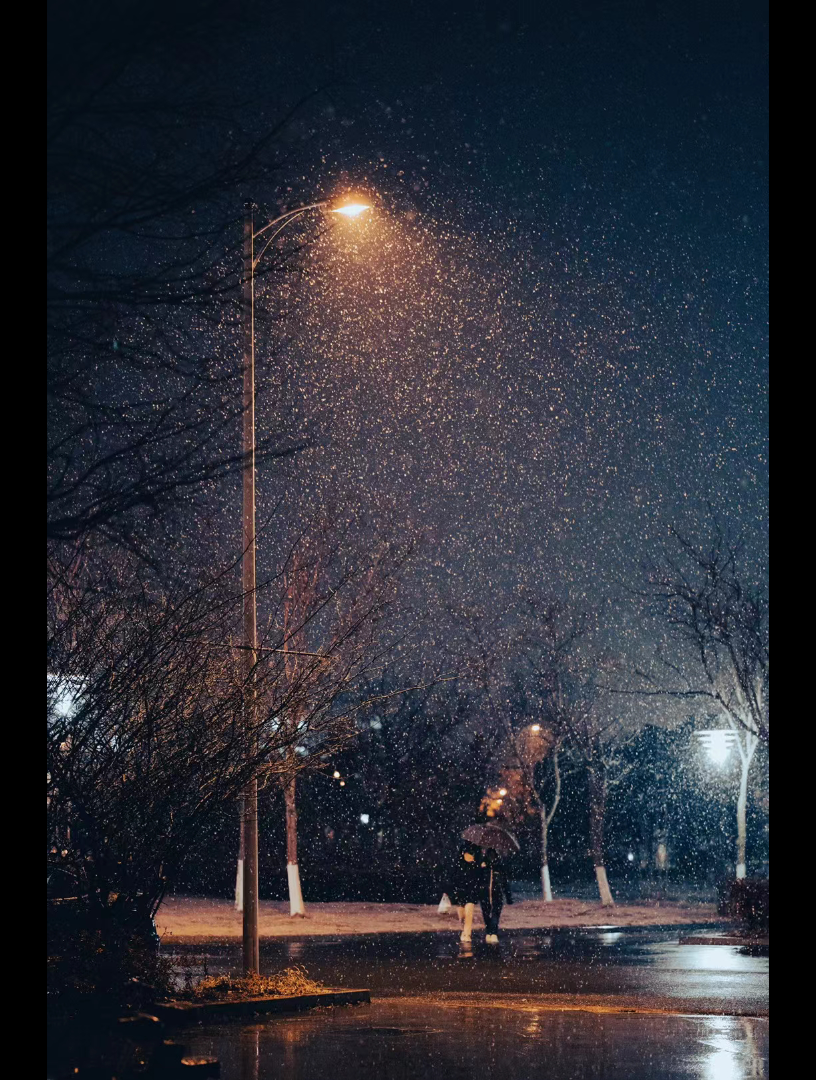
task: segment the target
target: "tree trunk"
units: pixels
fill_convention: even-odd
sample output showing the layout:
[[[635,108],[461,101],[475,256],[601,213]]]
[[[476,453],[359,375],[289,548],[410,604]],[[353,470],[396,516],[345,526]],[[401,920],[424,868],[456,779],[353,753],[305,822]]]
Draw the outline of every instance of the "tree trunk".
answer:
[[[243,911],[243,878],[244,856],[244,818],[243,799],[239,799],[238,803],[240,828],[239,845],[239,851],[237,863],[237,872],[235,890],[235,910],[241,914]]]
[[[294,775],[285,782],[284,790],[286,822],[287,873],[290,905],[290,916],[305,916],[305,909],[300,882],[297,852],[297,819],[296,796],[296,779]]]
[[[591,848],[601,903],[605,906],[614,906],[614,900],[609,886],[604,862],[604,836],[606,789],[606,777],[602,767],[589,767],[589,807]]]
[[[737,803],[737,844],[736,879],[742,879],[746,878],[747,866],[746,850],[747,844],[747,806],[748,782],[751,763],[758,743],[757,735],[749,732],[744,734],[738,732],[737,736],[741,767],[739,792]]]
[[[747,768],[743,762],[741,770],[740,786],[737,805],[737,846],[736,879],[744,879],[746,875],[747,807]]]
[[[542,805],[540,812],[541,818],[542,849],[541,854],[541,870],[543,898],[546,902],[552,902],[553,898],[548,861],[548,828],[549,822],[546,807]]]
[[[552,902],[553,898],[548,861],[548,834],[549,826],[556,812],[561,797],[561,777],[559,765],[559,752],[557,748],[553,750],[553,772],[555,783],[555,788],[552,803],[548,810],[544,800],[539,801],[542,831],[541,872],[543,897],[545,902]]]

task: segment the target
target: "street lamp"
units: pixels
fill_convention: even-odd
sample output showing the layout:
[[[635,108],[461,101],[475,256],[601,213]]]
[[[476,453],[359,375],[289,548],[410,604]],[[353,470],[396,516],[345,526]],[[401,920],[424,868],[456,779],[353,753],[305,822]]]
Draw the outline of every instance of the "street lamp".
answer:
[[[330,212],[351,218],[355,218],[366,211],[370,209],[370,205],[358,203],[350,203],[330,210]]]
[[[702,747],[712,764],[718,767],[722,767],[728,759],[736,739],[736,733],[730,729],[711,729],[698,731],[696,735]]]
[[[365,203],[350,203],[334,206],[326,199],[289,210],[255,230],[254,205],[246,204],[243,233],[242,317],[243,376],[242,487],[242,534],[243,650],[245,670],[244,715],[247,731],[254,733],[254,705],[252,687],[257,654],[256,555],[255,517],[255,347],[254,294],[255,272],[263,256],[280,232],[292,221],[313,210],[339,214],[353,220],[371,208]],[[258,863],[257,778],[253,776],[242,793],[241,829],[243,920],[243,968],[245,975],[259,971],[258,904]],[[267,234],[268,238],[256,256],[256,241]]]

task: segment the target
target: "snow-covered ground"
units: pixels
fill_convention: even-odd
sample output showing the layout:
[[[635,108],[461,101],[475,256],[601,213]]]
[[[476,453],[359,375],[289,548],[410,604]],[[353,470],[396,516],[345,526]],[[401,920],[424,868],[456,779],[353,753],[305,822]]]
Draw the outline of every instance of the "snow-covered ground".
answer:
[[[306,904],[307,917],[290,917],[288,903],[261,901],[259,923],[261,936],[353,935],[391,932],[451,930],[458,928],[456,909],[441,916],[433,905],[348,902]],[[563,899],[548,903],[538,900],[525,900],[504,908],[500,925],[505,929],[599,926],[640,926],[714,923],[719,921],[714,904],[663,902],[618,905],[604,909],[599,903],[573,899]],[[230,901],[197,897],[173,897],[165,900],[156,918],[157,927],[167,945],[174,940],[238,938],[242,934],[241,918]],[[474,927],[482,926],[477,906]]]

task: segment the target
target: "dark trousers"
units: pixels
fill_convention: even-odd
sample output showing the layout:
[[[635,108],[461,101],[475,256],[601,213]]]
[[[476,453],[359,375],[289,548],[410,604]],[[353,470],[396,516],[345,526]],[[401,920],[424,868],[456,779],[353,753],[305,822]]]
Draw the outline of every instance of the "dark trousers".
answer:
[[[486,934],[497,934],[500,917],[503,905],[503,900],[498,896],[494,896],[491,903],[489,900],[481,901],[481,909],[485,925],[485,930]]]

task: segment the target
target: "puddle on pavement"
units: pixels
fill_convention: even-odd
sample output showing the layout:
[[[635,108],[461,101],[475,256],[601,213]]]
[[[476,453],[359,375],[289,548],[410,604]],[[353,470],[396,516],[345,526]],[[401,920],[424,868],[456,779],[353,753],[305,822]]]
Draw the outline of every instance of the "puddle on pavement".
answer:
[[[460,1006],[440,1008],[441,1000],[389,999],[354,1008],[328,1010],[291,1018],[276,1017],[257,1024],[203,1029],[178,1035],[195,1054],[218,1056],[225,1080],[409,1080],[542,1080],[730,1080],[763,1080],[768,1074],[768,1024],[766,1020],[728,1017],[656,1016],[549,1011],[527,1002],[523,1009]]]

